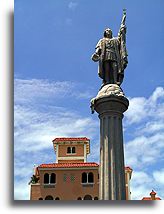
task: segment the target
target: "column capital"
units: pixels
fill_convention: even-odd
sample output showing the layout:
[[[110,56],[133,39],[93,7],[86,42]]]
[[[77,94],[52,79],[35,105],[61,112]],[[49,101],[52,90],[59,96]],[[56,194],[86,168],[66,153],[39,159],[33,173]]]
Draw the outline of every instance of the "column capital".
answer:
[[[122,114],[127,110],[129,105],[129,101],[124,94],[122,90],[118,85],[113,84],[110,84],[106,85],[100,89],[96,97],[91,100],[91,108],[93,112],[94,110],[101,115],[102,114],[108,113],[113,115],[113,113],[117,114]]]
[[[96,98],[94,101],[94,108],[98,114],[99,112],[100,116],[101,114],[105,114],[112,115],[112,116],[121,114],[121,115],[128,109],[129,103],[128,99],[124,96],[108,95],[110,96],[99,97],[101,98]]]

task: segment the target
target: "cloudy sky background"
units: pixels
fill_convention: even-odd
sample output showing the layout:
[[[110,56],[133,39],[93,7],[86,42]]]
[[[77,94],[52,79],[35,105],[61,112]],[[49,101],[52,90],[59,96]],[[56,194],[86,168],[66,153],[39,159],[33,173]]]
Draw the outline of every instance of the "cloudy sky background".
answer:
[[[162,26],[164,19],[163,8],[164,2],[159,0],[149,2],[141,0],[135,2],[123,1],[96,0],[92,1],[80,0],[76,1],[60,0],[15,0],[14,21],[14,66],[15,74],[14,97],[14,113],[15,137],[14,148],[14,184],[15,200],[29,200],[29,188],[28,183],[33,172],[34,164],[48,163],[55,162],[55,156],[52,145],[52,140],[56,137],[74,137],[85,136],[91,139],[91,153],[87,160],[99,162],[99,122],[96,112],[93,116],[90,111],[90,99],[95,96],[101,84],[97,74],[97,64],[91,61],[90,58],[97,42],[102,36],[105,27],[111,27],[116,37],[119,28],[123,9],[127,7],[127,45],[129,56],[129,62],[122,87],[130,102],[130,106],[124,117],[124,128],[125,158],[126,166],[130,166],[133,170],[131,185],[132,199],[139,200],[148,195],[153,188],[157,193],[159,197],[164,198],[164,97],[163,64],[164,60],[163,47],[164,30]]]

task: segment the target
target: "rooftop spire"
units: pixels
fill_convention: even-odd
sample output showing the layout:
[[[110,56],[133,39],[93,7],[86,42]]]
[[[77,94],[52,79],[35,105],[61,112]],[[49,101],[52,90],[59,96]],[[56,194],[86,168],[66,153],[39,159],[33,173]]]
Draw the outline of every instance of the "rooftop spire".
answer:
[[[155,200],[156,191],[155,193],[153,189],[152,192],[150,194],[152,200]]]

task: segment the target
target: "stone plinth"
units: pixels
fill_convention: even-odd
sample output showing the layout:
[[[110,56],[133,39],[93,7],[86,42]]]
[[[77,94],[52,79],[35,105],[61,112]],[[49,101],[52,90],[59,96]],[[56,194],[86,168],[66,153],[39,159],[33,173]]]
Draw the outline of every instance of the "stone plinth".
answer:
[[[126,200],[125,181],[124,155],[123,144],[123,137],[122,122],[123,114],[128,108],[129,102],[127,98],[125,97],[123,92],[119,86],[114,84],[108,84],[103,87],[99,92],[96,98],[92,99],[91,104],[91,108],[96,111],[99,115],[100,121],[100,173],[99,196],[99,200]]]

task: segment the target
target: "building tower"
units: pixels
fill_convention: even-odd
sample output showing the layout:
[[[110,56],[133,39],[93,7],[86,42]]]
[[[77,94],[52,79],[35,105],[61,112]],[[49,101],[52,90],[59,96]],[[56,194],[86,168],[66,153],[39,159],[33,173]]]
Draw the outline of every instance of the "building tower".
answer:
[[[99,190],[99,164],[94,162],[87,162],[87,156],[90,152],[90,140],[85,137],[81,137],[77,138],[56,138],[52,141],[54,149],[56,153],[56,163],[45,163],[38,165],[40,166],[35,167],[34,174],[31,178],[30,184],[31,184],[30,200],[98,200]],[[125,167],[126,193],[126,199],[130,201],[130,182],[132,170],[130,167]]]
[[[90,152],[90,140],[87,138],[55,138],[53,141],[54,150],[56,154],[56,163],[80,163],[87,162],[87,156]]]

